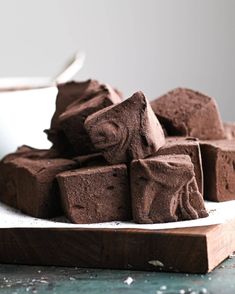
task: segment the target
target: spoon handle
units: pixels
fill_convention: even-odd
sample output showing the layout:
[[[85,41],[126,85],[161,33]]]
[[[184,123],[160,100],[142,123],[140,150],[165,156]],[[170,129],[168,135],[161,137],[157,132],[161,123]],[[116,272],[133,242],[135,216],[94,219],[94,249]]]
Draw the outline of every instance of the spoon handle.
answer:
[[[83,52],[77,52],[73,58],[68,62],[62,72],[56,76],[53,80],[54,83],[57,84],[65,83],[71,80],[82,68],[84,64],[85,60],[85,53]]]
[[[27,90],[39,89],[56,86],[59,84],[65,83],[71,80],[82,68],[84,64],[85,58],[85,53],[83,52],[77,52],[74,56],[66,65],[62,71],[52,79],[47,82],[44,83],[39,85],[35,84],[36,85],[25,84],[14,86],[0,86],[0,92],[1,92],[22,91]]]

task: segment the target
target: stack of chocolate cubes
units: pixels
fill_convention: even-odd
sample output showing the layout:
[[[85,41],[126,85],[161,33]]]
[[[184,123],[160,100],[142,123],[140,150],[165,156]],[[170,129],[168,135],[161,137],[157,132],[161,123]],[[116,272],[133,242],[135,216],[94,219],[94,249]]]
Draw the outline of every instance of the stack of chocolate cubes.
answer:
[[[14,207],[31,216],[42,218],[50,218],[65,214],[69,220],[75,223],[92,223],[114,221],[134,221],[138,223],[157,223],[196,219],[208,216],[204,203],[204,198],[213,201],[222,201],[235,199],[235,127],[232,123],[223,125],[215,100],[195,91],[179,88],[149,103],[142,92],[137,92],[124,101],[119,91],[107,85],[94,80],[83,82],[72,82],[59,86],[55,112],[52,118],[50,129],[45,131],[52,144],[51,150],[40,150],[25,146],[20,147],[15,153],[7,155],[0,163],[0,201]]]

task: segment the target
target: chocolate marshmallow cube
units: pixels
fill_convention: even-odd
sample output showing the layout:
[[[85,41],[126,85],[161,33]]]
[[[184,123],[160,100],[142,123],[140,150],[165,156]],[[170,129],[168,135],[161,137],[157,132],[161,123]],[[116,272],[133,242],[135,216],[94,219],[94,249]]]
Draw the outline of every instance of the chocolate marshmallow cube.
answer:
[[[165,138],[160,124],[153,112],[149,103],[142,92],[137,92],[130,98],[117,105],[106,108],[89,116],[85,122],[85,127],[96,149],[100,151],[108,162],[112,164],[127,162],[131,161],[133,159],[144,158],[154,153],[165,144]]]
[[[132,161],[131,166],[131,185],[132,207],[134,221],[138,223],[154,223],[173,222],[181,220],[190,220],[208,216],[204,204],[203,198],[198,188],[194,172],[194,168],[189,156],[187,155],[162,155]]]
[[[18,208],[17,201],[17,169],[14,160],[18,158],[22,158],[35,159],[45,158],[49,156],[49,150],[42,150],[33,148],[29,146],[23,145],[17,149],[15,153],[11,153],[4,157],[0,162],[0,201],[6,204],[15,208]]]
[[[7,166],[5,164],[6,173],[4,173],[6,182],[5,189],[3,189],[3,193],[7,192],[7,196],[3,196],[9,198],[14,206],[23,212],[34,217],[44,218],[48,218],[60,215],[62,214],[59,191],[57,182],[55,178],[57,174],[68,169],[75,168],[76,162],[71,160],[63,159],[32,159],[20,157],[16,157],[15,159],[9,160]]]
[[[200,147],[199,141],[195,138],[187,137],[170,137],[166,138],[166,144],[158,150],[157,155],[175,155],[180,154],[185,155],[189,155],[193,164],[194,168],[195,176],[197,183],[199,191],[199,192],[203,194],[203,176],[202,163]]]
[[[21,156],[23,157],[29,150],[26,146],[21,146],[23,147],[18,148],[16,152],[6,155],[0,162],[0,201],[6,204],[15,208],[17,208],[17,198],[16,179],[16,170],[15,165],[10,162]]]
[[[61,114],[66,110],[68,106],[74,103],[80,104],[85,102],[93,98],[96,93],[100,91],[100,83],[97,81],[92,79],[82,82],[74,82],[74,81],[63,84],[58,85],[58,92],[56,100],[56,109],[51,121],[51,128],[53,129],[57,127],[58,123],[58,119]]]
[[[224,122],[223,124],[225,132],[226,139],[231,140],[235,139],[235,122]]]
[[[84,131],[83,122],[88,115],[102,108],[115,103],[119,103],[121,100],[121,93],[107,85],[102,84],[95,80],[88,80],[84,82],[71,82],[64,84],[58,86],[58,94],[56,100],[56,109],[51,121],[51,125],[49,130],[45,130],[49,140],[53,143],[53,148],[57,150],[61,156],[71,157],[90,153],[91,146],[90,141],[86,141],[88,138]],[[78,148],[78,141],[82,140]],[[90,104],[87,102],[93,100]],[[92,100],[97,97],[99,99]],[[64,125],[60,125],[62,121]],[[83,107],[82,104],[86,104]]]
[[[203,168],[204,178],[204,197],[209,200],[219,202],[231,200],[235,200],[235,140],[216,140],[212,141],[202,141],[200,142],[202,157]]]
[[[75,160],[77,164],[77,168],[87,167],[92,166],[102,166],[107,165],[107,163],[103,156],[99,153],[91,153],[93,154],[78,156],[73,158],[74,162]]]
[[[196,137],[203,140],[220,139],[226,138],[225,137],[223,125],[215,100],[201,93],[188,89],[182,88],[178,88],[172,91],[151,102],[153,110],[160,121],[164,126],[169,136],[189,136]]]
[[[112,221],[131,220],[131,203],[129,189],[129,185],[126,165],[121,164],[120,165],[93,167],[87,167],[61,173],[57,177],[61,192],[61,197],[65,213],[70,220],[75,223],[95,223]]]
[[[111,87],[107,85],[103,85],[102,90],[93,98],[83,103],[73,103],[59,116],[58,121],[60,126],[63,131],[64,135],[71,145],[73,149],[75,154],[83,155],[95,152],[95,149],[84,127],[84,122],[87,117],[93,113],[98,111],[111,105],[116,104],[121,102],[121,98],[117,94]]]
[[[53,142],[53,149],[57,150],[60,154],[64,155],[69,156],[74,153],[72,148],[68,140],[63,132],[59,126],[59,122],[58,117],[64,112],[68,106],[76,101],[80,103],[84,102],[90,99],[91,96],[92,98],[94,93],[99,87],[99,83],[94,80],[89,80],[82,82],[74,82],[74,81],[59,85],[58,86],[58,93],[56,99],[56,107],[55,111],[51,120],[51,124],[49,129],[44,131],[47,135],[49,141]]]

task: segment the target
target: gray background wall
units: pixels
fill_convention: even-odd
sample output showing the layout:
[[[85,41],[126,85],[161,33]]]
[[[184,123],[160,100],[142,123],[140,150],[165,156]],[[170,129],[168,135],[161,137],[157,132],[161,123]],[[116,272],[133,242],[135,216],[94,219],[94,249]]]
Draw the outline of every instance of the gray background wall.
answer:
[[[235,120],[234,98],[235,88],[234,74],[235,70],[235,1],[223,0],[131,0],[42,0],[38,1],[26,0],[0,0],[0,77],[9,76],[52,76],[60,69],[65,59],[79,48],[84,49],[87,54],[86,66],[78,76],[79,79],[93,77],[109,83],[118,87],[128,96],[133,92],[140,89],[151,99],[177,86],[185,86],[203,91],[216,98],[220,107],[222,115],[225,120]]]

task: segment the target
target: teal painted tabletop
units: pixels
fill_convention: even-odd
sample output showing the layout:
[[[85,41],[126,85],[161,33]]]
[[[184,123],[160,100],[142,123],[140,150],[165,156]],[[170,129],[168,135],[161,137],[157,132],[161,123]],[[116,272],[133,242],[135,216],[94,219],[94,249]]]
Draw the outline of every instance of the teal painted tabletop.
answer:
[[[125,293],[168,294],[174,294],[178,293],[185,294],[202,294],[206,293],[235,294],[235,258],[233,255],[219,266],[211,273],[204,275],[196,275],[169,273],[115,270],[88,269],[59,267],[49,267],[5,265],[0,265],[0,294],[43,293],[51,294],[84,293]]]

